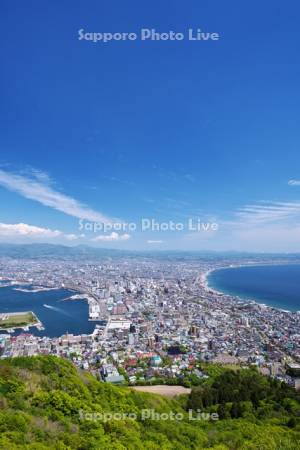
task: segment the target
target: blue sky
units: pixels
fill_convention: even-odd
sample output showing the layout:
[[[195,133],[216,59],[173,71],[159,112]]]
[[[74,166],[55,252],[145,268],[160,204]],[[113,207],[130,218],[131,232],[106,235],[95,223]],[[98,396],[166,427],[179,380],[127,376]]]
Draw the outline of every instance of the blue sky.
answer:
[[[116,1],[112,2],[55,0],[51,2],[2,0],[0,18],[2,32],[0,86],[0,242],[50,242],[71,245],[81,244],[130,249],[192,249],[278,251],[300,251],[300,142],[299,125],[300,107],[299,18],[300,6],[297,1],[212,1]],[[93,32],[140,32],[141,28],[154,28],[159,32],[177,31],[186,34],[189,28],[220,33],[219,41],[121,41],[95,43],[78,39],[78,29]],[[125,229],[94,233],[79,226],[79,219],[89,222],[137,223],[137,231]],[[170,221],[183,224],[183,231],[140,231],[141,218],[153,218],[159,223]],[[188,218],[208,224],[218,223],[218,230],[191,231],[187,224]]]

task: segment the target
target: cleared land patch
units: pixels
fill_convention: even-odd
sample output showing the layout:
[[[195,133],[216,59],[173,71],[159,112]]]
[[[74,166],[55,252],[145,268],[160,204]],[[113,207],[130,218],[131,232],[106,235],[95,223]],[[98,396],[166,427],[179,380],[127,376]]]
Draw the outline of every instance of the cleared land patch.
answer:
[[[131,388],[133,389],[142,392],[146,392],[151,393],[158,394],[169,397],[173,397],[177,395],[185,394],[189,394],[191,391],[191,389],[180,386],[157,385],[151,385],[153,386],[135,386]]]

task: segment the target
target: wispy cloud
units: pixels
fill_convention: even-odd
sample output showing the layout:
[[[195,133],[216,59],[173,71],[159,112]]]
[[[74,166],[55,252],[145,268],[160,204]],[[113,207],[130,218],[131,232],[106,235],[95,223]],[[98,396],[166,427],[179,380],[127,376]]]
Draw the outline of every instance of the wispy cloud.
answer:
[[[165,241],[162,240],[147,240],[147,244],[161,244]]]
[[[292,179],[288,181],[288,185],[293,186],[300,186],[300,180],[298,180]]]
[[[263,201],[256,204],[250,204],[243,207],[237,210],[234,215],[236,221],[240,224],[260,224],[285,220],[289,220],[295,218],[300,217],[300,202],[267,202]]]
[[[38,171],[33,171],[29,177],[29,175],[17,174],[0,169],[0,185],[11,191],[16,192],[24,197],[35,201],[71,216],[81,219],[98,222],[109,223],[113,222],[114,220],[99,212],[92,209],[73,198],[58,191],[50,184],[48,175]]]
[[[107,235],[99,235],[90,241],[97,242],[99,241],[104,242],[125,241],[130,239],[131,236],[128,234],[119,234],[116,232],[112,232],[111,234]]]
[[[103,176],[103,178],[113,183],[117,183],[127,185],[133,187],[137,185],[131,180],[120,179],[120,178],[113,176]]]
[[[192,183],[195,183],[196,182],[196,178],[191,174],[188,173],[184,175],[184,178],[188,181]]]

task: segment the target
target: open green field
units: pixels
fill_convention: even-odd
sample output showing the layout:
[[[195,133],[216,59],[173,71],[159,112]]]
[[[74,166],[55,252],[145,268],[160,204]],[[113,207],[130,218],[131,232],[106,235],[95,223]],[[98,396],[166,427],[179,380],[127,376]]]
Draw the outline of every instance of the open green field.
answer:
[[[19,327],[26,326],[37,323],[39,321],[38,320],[34,313],[30,312],[18,313],[9,313],[1,314],[0,317],[0,329],[14,328]]]

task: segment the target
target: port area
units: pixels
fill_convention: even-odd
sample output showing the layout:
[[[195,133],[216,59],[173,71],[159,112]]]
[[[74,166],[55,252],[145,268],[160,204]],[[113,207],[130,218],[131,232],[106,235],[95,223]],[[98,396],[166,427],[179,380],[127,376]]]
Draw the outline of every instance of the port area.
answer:
[[[31,311],[24,311],[22,312],[18,312],[0,313],[0,331],[14,332],[16,329],[21,328],[27,331],[29,327],[36,326],[39,330],[44,329],[41,323],[35,314]]]

